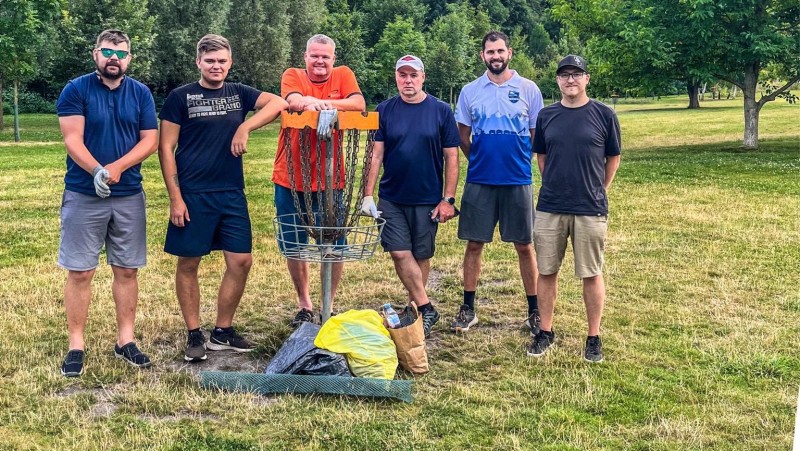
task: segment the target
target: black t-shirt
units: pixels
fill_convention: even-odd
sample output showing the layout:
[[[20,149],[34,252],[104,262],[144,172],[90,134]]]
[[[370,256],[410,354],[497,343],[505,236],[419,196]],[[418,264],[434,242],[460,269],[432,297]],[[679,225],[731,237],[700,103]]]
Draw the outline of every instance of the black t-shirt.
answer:
[[[461,143],[454,115],[449,105],[428,94],[422,102],[415,104],[406,103],[398,95],[378,105],[376,109],[380,118],[380,125],[374,140],[384,143],[383,174],[381,178],[379,196],[383,199],[400,204],[413,205],[439,204],[443,194],[443,175],[444,161],[443,148],[456,147]]]
[[[178,144],[175,156],[181,192],[202,192],[244,189],[242,158],[233,156],[231,152],[231,141],[240,124],[244,122],[247,114],[254,109],[261,91],[251,87],[237,83],[224,83],[220,89],[205,89],[197,81],[175,89],[169,94],[159,115],[160,119],[180,125]]]
[[[535,153],[546,154],[542,185],[538,198],[537,211],[553,213],[599,216],[608,214],[608,201],[604,186],[606,157],[620,155],[621,141],[618,119],[612,109],[597,101],[591,100],[587,104],[577,108],[565,108],[560,102],[547,106],[540,111],[537,119],[533,147]]]

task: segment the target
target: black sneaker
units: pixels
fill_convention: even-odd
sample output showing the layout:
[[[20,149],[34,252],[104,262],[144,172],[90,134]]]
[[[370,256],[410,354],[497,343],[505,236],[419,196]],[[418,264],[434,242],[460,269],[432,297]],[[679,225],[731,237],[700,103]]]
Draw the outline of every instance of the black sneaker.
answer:
[[[555,340],[555,334],[552,332],[547,332],[540,330],[534,337],[532,342],[527,351],[527,356],[538,357],[542,357],[553,344]]]
[[[252,342],[239,335],[232,327],[225,331],[219,328],[216,328],[212,331],[210,339],[206,345],[208,349],[217,351],[222,350],[233,350],[239,352],[250,352],[257,346]]]
[[[138,368],[146,368],[151,366],[151,362],[149,357],[140,351],[134,342],[131,342],[121,347],[115,344],[115,357],[121,359],[122,359],[131,365]]]
[[[60,371],[63,376],[68,377],[77,377],[83,374],[84,354],[84,350],[72,349],[74,350],[69,350],[62,364]]]
[[[451,331],[458,333],[459,332],[464,332],[468,331],[470,327],[478,323],[478,319],[473,309],[466,304],[462,304],[459,311],[455,319],[451,324]]]
[[[186,346],[184,360],[188,362],[199,362],[207,359],[206,348],[206,340],[202,331],[198,330],[188,333],[187,345]]]
[[[432,327],[439,321],[440,315],[438,311],[431,305],[431,308],[426,310],[424,313],[421,313],[423,324],[424,335],[427,339],[431,332]]]
[[[598,363],[604,361],[604,356],[602,350],[602,343],[599,336],[593,337],[587,337],[585,350],[584,355],[584,360],[591,363]]]
[[[541,329],[541,321],[538,310],[534,310],[534,312],[526,319],[525,324],[530,330],[530,333],[532,337],[536,335]]]
[[[302,308],[296,315],[294,319],[291,321],[290,326],[295,329],[299,327],[303,322],[309,322],[314,323],[314,315],[312,311]]]

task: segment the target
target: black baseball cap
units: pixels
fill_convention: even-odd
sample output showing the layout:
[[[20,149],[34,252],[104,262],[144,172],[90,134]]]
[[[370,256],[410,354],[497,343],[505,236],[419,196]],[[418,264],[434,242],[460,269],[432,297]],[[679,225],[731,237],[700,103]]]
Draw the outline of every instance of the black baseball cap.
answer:
[[[568,55],[558,63],[557,69],[557,73],[561,72],[562,69],[566,67],[574,67],[588,73],[586,61],[583,57],[575,55]]]

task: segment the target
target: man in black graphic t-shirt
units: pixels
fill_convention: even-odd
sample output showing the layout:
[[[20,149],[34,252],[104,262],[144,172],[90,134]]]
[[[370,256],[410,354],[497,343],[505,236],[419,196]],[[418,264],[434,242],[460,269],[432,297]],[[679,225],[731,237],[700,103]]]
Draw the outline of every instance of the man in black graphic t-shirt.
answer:
[[[200,81],[177,88],[170,93],[160,114],[161,126],[159,153],[163,175],[170,199],[170,221],[166,235],[165,251],[178,257],[176,280],[177,296],[188,331],[185,361],[194,362],[206,359],[206,347],[213,350],[231,349],[240,352],[252,351],[254,344],[237,333],[232,326],[233,317],[242,296],[251,264],[252,232],[244,189],[242,156],[247,150],[249,132],[275,120],[288,104],[280,97],[237,83],[226,83],[225,79],[232,64],[230,45],[223,36],[206,35],[198,42],[196,63],[201,74]],[[221,283],[217,303],[217,319],[208,344],[200,327],[200,301],[198,271],[201,258],[214,250],[223,250],[226,270]],[[260,110],[246,121],[247,114],[255,109]]]
[[[534,241],[539,272],[538,285],[538,300],[541,326],[527,352],[528,356],[541,357],[555,340],[552,325],[559,270],[564,256],[568,237],[572,240],[575,264],[575,275],[582,279],[584,301],[587,313],[588,329],[584,358],[588,362],[600,362],[604,358],[599,333],[605,297],[605,290],[602,272],[608,213],[607,192],[619,167],[621,144],[619,124],[615,113],[605,105],[589,98],[585,92],[590,78],[585,60],[581,56],[569,55],[558,63],[557,82],[562,94],[562,100],[539,111],[533,144],[542,178],[534,227]]]

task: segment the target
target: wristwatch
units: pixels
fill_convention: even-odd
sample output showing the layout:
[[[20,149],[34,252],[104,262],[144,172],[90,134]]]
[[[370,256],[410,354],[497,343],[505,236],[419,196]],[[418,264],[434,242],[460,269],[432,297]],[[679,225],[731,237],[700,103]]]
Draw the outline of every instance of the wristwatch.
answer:
[[[455,197],[443,197],[442,200],[450,204],[450,205],[454,205],[456,200]]]

